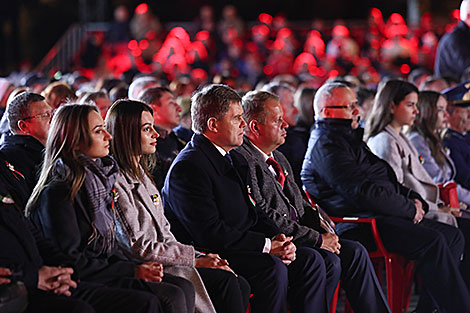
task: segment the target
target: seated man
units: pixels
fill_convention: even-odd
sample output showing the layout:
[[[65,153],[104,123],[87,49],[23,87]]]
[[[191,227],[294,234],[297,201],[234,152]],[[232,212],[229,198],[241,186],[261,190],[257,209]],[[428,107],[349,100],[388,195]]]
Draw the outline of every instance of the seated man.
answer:
[[[177,103],[175,97],[169,88],[163,87],[154,87],[142,91],[139,100],[151,106],[154,111],[154,117],[155,127],[159,135],[157,142],[156,154],[158,163],[153,173],[153,177],[158,189],[161,190],[167,173],[171,164],[178,154],[184,147],[187,143],[176,135],[173,129],[179,125],[181,108]]]
[[[373,313],[390,312],[366,250],[363,246],[355,241],[341,239],[338,243],[338,238],[327,224],[322,222],[323,217],[309,204],[302,197],[301,191],[293,179],[291,166],[283,154],[275,149],[285,141],[287,123],[284,121],[282,109],[277,96],[268,92],[258,91],[252,91],[243,97],[244,118],[246,123],[244,143],[235,150],[243,155],[248,162],[252,181],[254,199],[286,235],[293,237],[293,242],[298,246],[306,246],[317,249],[323,257],[326,265],[327,273],[327,290],[332,298],[337,285],[337,280],[330,281],[329,268],[335,269],[341,267],[341,285],[345,289],[354,312],[368,312]]]
[[[13,165],[15,169],[22,173],[29,188],[28,198],[32,191],[38,180],[40,167],[43,160],[43,154],[44,146],[47,140],[52,113],[52,108],[41,95],[29,92],[23,92],[14,98],[8,105],[6,111],[10,129],[12,136],[5,136],[4,141],[0,149],[9,163]]]
[[[455,181],[465,188],[470,189],[470,142],[468,138],[470,130],[470,91],[469,82],[466,82],[446,91],[445,95],[448,101],[448,105],[447,109],[449,114],[449,126],[444,136],[443,143],[446,148],[450,151],[450,156],[454,162],[456,169]]]
[[[235,91],[224,85],[210,85],[195,93],[192,98],[192,115],[193,127],[196,132],[192,139],[176,158],[168,173],[162,193],[166,215],[178,240],[184,243],[191,244],[205,252],[213,252],[228,260],[231,268],[242,275],[249,281],[254,295],[251,308],[252,312],[281,313],[290,312],[327,312],[327,300],[325,294],[325,268],[320,253],[310,248],[304,247],[296,248],[289,237],[284,236],[275,225],[255,204],[252,197],[249,178],[244,176],[245,172],[238,172],[234,166],[247,166],[242,156],[230,150],[242,144],[243,138],[243,129],[246,125],[242,117],[241,99]]]
[[[302,180],[308,191],[322,208],[332,215],[339,216],[371,216],[375,217],[381,238],[387,250],[419,262],[417,270],[422,282],[423,291],[418,304],[417,312],[431,312],[437,308],[440,312],[470,312],[470,297],[459,270],[459,264],[464,245],[463,235],[456,228],[428,219],[423,219],[427,203],[416,193],[398,183],[393,170],[387,163],[373,154],[362,140],[362,129],[357,129],[357,118],[356,99],[353,92],[342,83],[327,83],[318,90],[314,100],[317,127],[313,130],[301,174]],[[340,224],[336,227],[342,237],[360,240],[368,249],[373,249],[370,244],[370,232],[367,227],[348,228]]]

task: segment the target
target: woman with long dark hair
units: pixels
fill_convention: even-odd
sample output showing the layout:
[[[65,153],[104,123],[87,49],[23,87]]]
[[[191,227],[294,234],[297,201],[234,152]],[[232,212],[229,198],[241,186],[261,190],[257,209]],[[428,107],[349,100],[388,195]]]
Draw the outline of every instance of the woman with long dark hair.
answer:
[[[419,112],[413,125],[411,126],[407,135],[419,154],[423,166],[436,183],[440,184],[453,181],[456,174],[455,165],[443,147],[441,133],[447,126],[449,115],[447,111],[447,100],[442,94],[432,91],[423,91],[419,93],[418,104]],[[461,205],[464,209],[470,205],[470,190],[466,189],[457,183],[457,189],[458,197],[461,202]]]
[[[112,105],[106,117],[106,128],[112,134],[114,139],[111,144],[111,152],[119,164],[120,170],[115,186],[117,194],[116,211],[121,225],[118,240],[127,252],[144,261],[155,261],[163,264],[165,272],[184,277],[192,282],[196,289],[196,311],[202,313],[216,312],[245,313],[249,297],[249,285],[242,277],[237,277],[230,268],[226,261],[213,254],[205,255],[196,251],[193,246],[183,244],[177,241],[171,232],[169,223],[164,215],[161,197],[152,179],[151,173],[152,158],[156,150],[158,134],[154,129],[153,110],[147,105],[141,102],[128,100],[119,100]]]
[[[102,117],[95,106],[71,104],[60,107],[52,120],[45,151],[45,156],[40,177],[26,208],[34,224],[68,257],[72,260],[74,269],[81,281],[104,284],[108,286],[140,290],[154,293],[160,301],[166,313],[194,312],[194,308],[189,300],[194,296],[193,286],[186,280],[176,277],[161,283],[163,274],[161,264],[154,262],[143,263],[131,261],[119,252],[115,243],[115,216],[114,205],[115,195],[113,187],[119,171],[116,161],[108,155],[111,136],[105,129]]]

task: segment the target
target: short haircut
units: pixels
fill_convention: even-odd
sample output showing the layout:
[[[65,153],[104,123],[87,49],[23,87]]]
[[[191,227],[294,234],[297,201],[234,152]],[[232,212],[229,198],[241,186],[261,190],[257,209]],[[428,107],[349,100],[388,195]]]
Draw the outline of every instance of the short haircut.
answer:
[[[98,91],[87,93],[80,99],[80,103],[82,104],[91,103],[96,104],[96,100],[102,98],[104,98],[109,99],[108,95],[105,90],[102,90]]]
[[[20,130],[18,127],[18,121],[23,119],[29,116],[31,111],[30,108],[31,103],[38,102],[46,100],[42,95],[30,92],[25,91],[17,95],[7,106],[6,110],[7,118],[9,123],[10,131],[14,134],[18,133]]]
[[[271,99],[279,101],[279,97],[272,93],[265,91],[250,91],[242,98],[243,114],[244,119],[247,123],[252,120],[257,120],[264,125],[266,119],[265,102]]]
[[[321,86],[318,90],[314,98],[314,111],[316,116],[318,116],[322,111],[324,104],[330,100],[333,96],[333,90],[340,88],[349,88],[347,85],[341,82],[328,82]]]
[[[144,89],[148,86],[158,84],[158,82],[156,78],[152,76],[142,76],[144,77],[139,77],[134,80],[130,85],[128,91],[128,95],[129,99],[133,100],[137,100],[138,97],[142,91]]]
[[[167,92],[171,94],[173,94],[171,90],[169,88],[165,87],[153,87],[145,90],[139,95],[138,100],[147,104],[148,105],[152,105],[154,104],[158,106],[161,106],[160,98],[162,97],[165,92]]]
[[[289,91],[293,93],[295,92],[295,89],[290,85],[286,83],[278,82],[271,82],[271,83],[264,85],[261,90],[264,91],[266,91],[275,94],[279,96],[281,90],[285,90]]]
[[[226,85],[218,84],[212,84],[194,92],[191,99],[192,103],[191,109],[192,121],[192,127],[195,133],[201,134],[205,132],[207,128],[207,121],[211,118],[221,119],[229,110],[231,102],[236,102],[240,103],[242,99],[235,90]]]

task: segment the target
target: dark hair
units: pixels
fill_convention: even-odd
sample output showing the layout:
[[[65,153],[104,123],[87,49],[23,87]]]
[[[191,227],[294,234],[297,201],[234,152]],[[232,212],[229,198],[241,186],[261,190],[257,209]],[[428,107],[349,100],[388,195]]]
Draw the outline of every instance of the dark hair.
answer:
[[[118,163],[121,171],[126,174],[139,180],[143,179],[142,174],[135,161],[136,157],[141,155],[140,164],[143,168],[146,175],[151,178],[150,172],[155,163],[154,159],[154,155],[142,155],[141,143],[141,122],[142,112],[146,111],[153,115],[153,111],[151,107],[143,102],[130,100],[117,100],[108,111],[105,121],[106,129],[113,137],[110,147],[110,151]]]
[[[438,133],[438,131],[436,127],[438,111],[437,107],[437,103],[440,97],[445,97],[441,94],[433,91],[423,91],[419,93],[418,104],[419,112],[414,123],[410,128],[410,131],[415,131],[424,137],[431,151],[432,156],[441,167],[445,166],[446,159],[444,154],[442,151],[442,140]]]
[[[18,127],[18,121],[19,121],[31,115],[30,105],[35,102],[45,101],[45,99],[42,95],[35,93],[25,91],[19,94],[7,105],[6,112],[9,125],[11,132],[15,134],[21,130]]]
[[[379,90],[374,100],[372,109],[367,121],[365,140],[378,134],[388,125],[392,122],[393,118],[392,109],[392,105],[397,105],[409,94],[414,92],[419,94],[417,87],[411,83],[401,80],[388,80]]]
[[[240,103],[242,99],[233,89],[226,85],[220,84],[212,84],[194,92],[191,98],[192,104],[191,109],[192,123],[192,127],[195,132],[200,134],[205,132],[207,128],[207,121],[212,117],[220,119],[229,111],[231,102],[236,102]]]
[[[160,99],[166,91],[167,93],[173,94],[171,90],[169,88],[165,87],[153,87],[147,89],[142,92],[138,98],[138,100],[139,100],[149,105],[153,105],[154,104],[158,106],[161,106]]]
[[[27,213],[36,201],[44,188],[53,183],[58,179],[57,170],[57,163],[59,158],[70,168],[70,172],[65,179],[71,186],[70,200],[74,198],[83,184],[85,177],[85,171],[82,165],[78,161],[78,156],[81,152],[76,147],[89,147],[92,145],[91,132],[89,128],[88,117],[89,113],[93,111],[99,113],[98,109],[93,105],[67,104],[59,108],[52,118],[49,134],[46,144],[43,163],[40,176],[37,184],[33,191],[27,206]]]
[[[374,98],[376,94],[375,90],[362,87],[357,87],[356,90],[358,106],[361,107],[362,107],[365,101],[370,98]]]
[[[314,116],[313,101],[316,93],[316,89],[312,88],[305,87],[303,88],[298,88],[294,96],[294,103],[299,111],[298,117],[298,121],[301,121],[306,124],[310,126],[314,123]]]
[[[242,98],[243,116],[246,123],[252,120],[256,119],[262,124],[264,124],[266,119],[265,102],[270,99],[275,99],[273,100],[279,101],[279,97],[272,93],[265,91],[250,91]]]

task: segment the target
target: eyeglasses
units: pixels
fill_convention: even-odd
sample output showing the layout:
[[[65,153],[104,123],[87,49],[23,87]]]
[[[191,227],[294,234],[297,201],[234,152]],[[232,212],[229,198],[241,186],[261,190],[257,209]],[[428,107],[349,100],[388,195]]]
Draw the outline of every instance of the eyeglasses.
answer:
[[[322,108],[322,111],[326,109],[348,109],[352,110],[356,109],[357,105],[357,102],[353,102],[348,105],[338,105],[326,106]]]
[[[54,111],[50,111],[48,112],[47,112],[28,117],[22,118],[22,120],[35,119],[51,119],[54,113]]]

